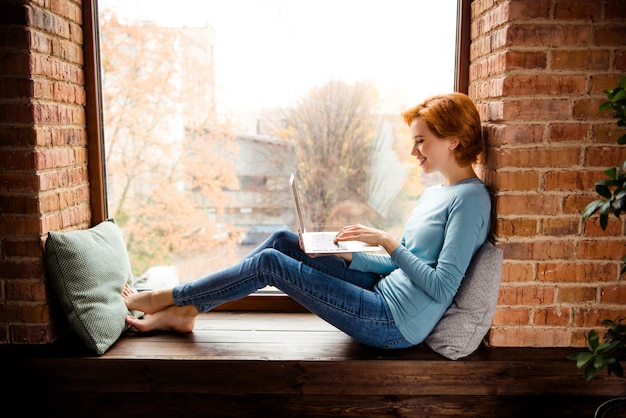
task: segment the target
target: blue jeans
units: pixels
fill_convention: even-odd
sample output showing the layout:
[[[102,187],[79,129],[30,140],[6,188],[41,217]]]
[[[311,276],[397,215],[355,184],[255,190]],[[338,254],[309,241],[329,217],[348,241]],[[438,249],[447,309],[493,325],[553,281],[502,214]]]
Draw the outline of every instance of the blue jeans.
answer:
[[[298,235],[289,231],[277,231],[243,259],[232,266],[194,281],[182,284],[173,288],[173,298],[178,306],[193,304],[200,312],[207,312],[223,303],[242,298],[268,285],[278,288],[309,310],[363,344],[381,348],[405,348],[412,345],[402,335],[397,328],[386,301],[375,286],[380,278],[379,274],[350,270],[342,259],[332,256],[310,258],[299,248]]]

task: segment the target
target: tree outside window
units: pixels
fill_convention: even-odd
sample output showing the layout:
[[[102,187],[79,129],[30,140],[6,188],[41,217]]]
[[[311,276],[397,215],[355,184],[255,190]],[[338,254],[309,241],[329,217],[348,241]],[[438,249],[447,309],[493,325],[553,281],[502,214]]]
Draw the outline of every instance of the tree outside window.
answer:
[[[220,101],[221,80],[215,65],[221,60],[215,53],[221,34],[208,22],[200,26],[166,25],[136,15],[129,17],[121,12],[117,0],[101,0],[99,8],[108,203],[108,212],[123,229],[134,273],[137,277],[166,268],[179,281],[188,281],[236,261],[277,228],[295,229],[294,213],[288,186],[289,174],[297,170],[307,197],[309,221],[318,227],[335,227],[356,221],[400,233],[403,222],[423,188],[437,179],[423,178],[411,162],[408,128],[402,125],[399,114],[407,105],[402,101],[390,106],[389,90],[371,79],[328,76],[302,90],[299,95],[286,102],[235,110]],[[256,62],[244,69],[250,74],[262,71],[259,67],[277,65],[270,62]],[[384,7],[385,2],[365,1],[360,7]],[[454,67],[454,40],[449,47],[449,64]],[[271,40],[265,43],[268,58],[274,56]],[[242,30],[241,36],[263,37],[262,33],[251,34]],[[448,25],[453,32],[456,18],[449,16]],[[404,42],[397,39],[386,40],[380,32],[381,42]],[[266,7],[283,4],[280,0],[272,0]],[[447,85],[453,86],[452,67]],[[372,44],[373,55],[381,48]],[[451,90],[442,86],[436,92]]]

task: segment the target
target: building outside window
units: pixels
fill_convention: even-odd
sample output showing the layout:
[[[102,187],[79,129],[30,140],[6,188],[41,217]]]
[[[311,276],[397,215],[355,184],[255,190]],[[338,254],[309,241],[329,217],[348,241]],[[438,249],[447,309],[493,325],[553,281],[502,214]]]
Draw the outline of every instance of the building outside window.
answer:
[[[135,276],[151,287],[189,281],[235,261],[278,228],[297,229],[288,181],[290,174],[297,171],[305,191],[309,221],[315,227],[338,227],[347,223],[365,223],[401,235],[403,223],[424,188],[440,179],[421,175],[410,155],[411,140],[399,114],[428,96],[454,90],[456,47],[457,1],[378,0],[179,0],[173,8],[171,2],[150,0],[98,0],[104,130],[107,212],[123,229]]]

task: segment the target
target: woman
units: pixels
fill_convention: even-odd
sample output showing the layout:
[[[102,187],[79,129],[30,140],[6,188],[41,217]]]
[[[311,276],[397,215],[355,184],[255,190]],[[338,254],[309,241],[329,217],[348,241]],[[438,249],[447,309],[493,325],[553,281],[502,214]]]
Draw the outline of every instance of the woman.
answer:
[[[146,312],[143,320],[128,316],[127,323],[139,331],[162,330],[190,332],[199,313],[209,311],[222,303],[244,297],[267,285],[275,286],[314,313],[363,344],[383,348],[404,348],[421,343],[430,333],[451,303],[472,258],[487,238],[491,208],[490,197],[485,186],[477,177],[472,166],[483,149],[479,114],[473,102],[465,94],[453,93],[433,97],[404,113],[402,118],[410,127],[413,144],[412,153],[425,173],[440,172],[443,182],[426,190],[406,223],[402,238],[398,240],[386,232],[361,225],[346,226],[336,235],[336,241],[355,240],[382,246],[387,254],[352,253],[310,258],[300,248],[297,234],[287,231],[276,232],[246,257],[232,266],[197,280],[171,288],[138,293],[127,285],[123,294],[128,309]]]

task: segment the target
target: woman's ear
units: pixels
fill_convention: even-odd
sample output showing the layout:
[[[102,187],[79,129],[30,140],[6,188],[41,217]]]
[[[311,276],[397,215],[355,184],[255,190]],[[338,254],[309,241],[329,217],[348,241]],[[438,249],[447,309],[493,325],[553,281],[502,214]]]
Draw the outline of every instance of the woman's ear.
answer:
[[[448,146],[449,151],[453,151],[454,150],[458,147],[459,143],[458,139],[449,139],[449,148]]]

